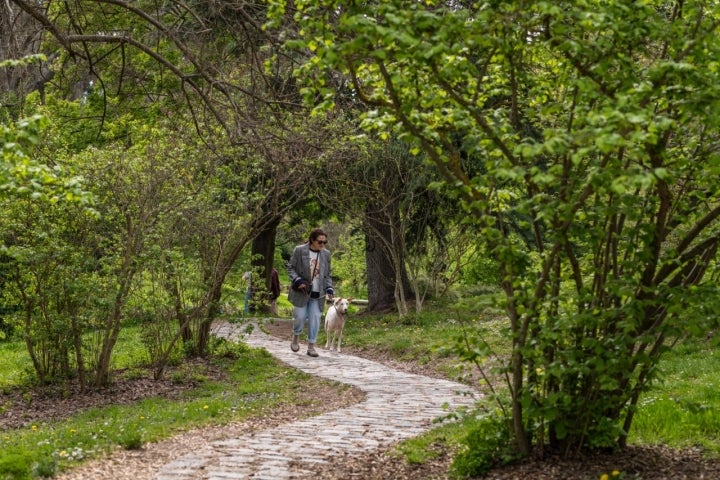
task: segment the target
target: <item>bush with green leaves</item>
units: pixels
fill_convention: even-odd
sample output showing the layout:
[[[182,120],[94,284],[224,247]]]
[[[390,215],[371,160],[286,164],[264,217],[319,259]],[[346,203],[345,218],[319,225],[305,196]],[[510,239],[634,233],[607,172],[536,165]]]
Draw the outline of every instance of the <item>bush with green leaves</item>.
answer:
[[[15,453],[17,454],[5,456],[0,462],[0,472],[2,472],[0,477],[4,480],[21,480],[25,478],[30,478],[27,466],[31,459],[28,455],[24,455]]]
[[[481,416],[468,430],[465,438],[463,447],[453,459],[449,473],[452,478],[472,478],[481,477],[493,468],[499,465],[507,464],[517,459],[517,453],[513,447],[512,436],[509,426],[509,420],[500,412],[490,412]]]
[[[716,180],[720,167],[720,120],[715,107],[720,101],[720,43],[716,8],[701,1],[602,2],[596,0],[468,3],[393,1],[349,4],[336,0],[304,0],[292,3],[300,37],[289,35],[288,46],[312,52],[312,58],[298,69],[306,99],[318,109],[334,107],[333,80],[344,74],[358,99],[370,106],[363,116],[363,126],[385,137],[398,137],[412,144],[442,175],[499,269],[511,352],[505,367],[513,443],[520,454],[548,446],[571,456],[587,448],[625,446],[639,398],[656,376],[658,360],[680,337],[712,328],[717,318],[700,313],[705,308],[719,309],[716,257],[720,239],[720,189]],[[273,25],[281,29],[290,5],[282,1],[273,4]]]

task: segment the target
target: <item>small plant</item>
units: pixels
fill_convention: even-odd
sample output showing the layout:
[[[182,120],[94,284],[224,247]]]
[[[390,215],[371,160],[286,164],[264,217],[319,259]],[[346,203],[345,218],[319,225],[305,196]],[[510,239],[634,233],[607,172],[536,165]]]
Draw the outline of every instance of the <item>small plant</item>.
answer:
[[[190,364],[182,364],[174,371],[170,377],[171,381],[175,384],[201,384],[207,381],[206,369],[198,364],[194,363]]]
[[[228,341],[227,339],[219,337],[213,337],[209,343],[209,349],[214,357],[223,357],[229,359],[237,359],[242,357],[246,353],[248,349],[246,345],[242,343]],[[260,328],[263,328],[262,323]]]
[[[137,367],[131,367],[126,370],[123,374],[123,378],[130,380],[138,380],[143,378],[147,375],[147,371],[141,368]]]
[[[479,423],[471,428],[466,436],[464,449],[454,458],[450,468],[450,477],[458,479],[479,477],[484,475],[491,469],[499,465],[507,464],[519,458],[513,446],[507,420],[499,413],[492,413],[481,418]]]
[[[11,453],[0,457],[0,480],[21,480],[30,479],[30,470],[32,462],[32,458],[30,454],[25,452],[19,452],[17,453]]]
[[[32,468],[32,475],[35,477],[45,478],[49,478],[54,477],[57,472],[58,465],[56,460],[52,458],[40,458],[33,463]]]
[[[136,450],[141,448],[143,444],[142,433],[140,429],[132,427],[132,428],[123,429],[118,436],[117,443],[126,450]]]

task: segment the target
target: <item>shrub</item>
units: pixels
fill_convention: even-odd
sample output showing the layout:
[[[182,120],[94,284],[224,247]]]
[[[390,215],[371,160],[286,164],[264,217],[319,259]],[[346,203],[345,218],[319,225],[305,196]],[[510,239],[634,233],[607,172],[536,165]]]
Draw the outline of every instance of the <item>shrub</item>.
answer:
[[[450,468],[450,476],[457,479],[472,478],[483,476],[491,469],[497,466],[507,464],[519,458],[512,441],[507,419],[499,413],[491,413],[486,416],[481,417],[479,423],[468,430],[464,443],[464,447],[454,459]]]
[[[30,479],[30,469],[33,462],[30,454],[23,452],[19,453],[7,454],[0,458],[0,480],[23,480]]]
[[[120,446],[126,450],[136,450],[141,448],[143,444],[142,433],[140,429],[136,428],[127,428],[122,431],[118,437],[117,442]]]
[[[32,473],[33,477],[48,478],[54,477],[57,472],[57,461],[52,458],[40,458],[35,461],[32,466]]]

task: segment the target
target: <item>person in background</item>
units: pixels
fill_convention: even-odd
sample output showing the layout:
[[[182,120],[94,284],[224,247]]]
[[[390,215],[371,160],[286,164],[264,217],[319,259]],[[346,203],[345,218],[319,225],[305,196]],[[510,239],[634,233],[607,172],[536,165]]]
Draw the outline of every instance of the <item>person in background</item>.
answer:
[[[272,314],[277,317],[278,315],[278,309],[277,300],[280,295],[281,291],[281,287],[279,281],[279,276],[277,271],[274,267],[271,272],[270,295],[270,309]]]
[[[250,310],[250,306],[252,295],[252,271],[247,271],[243,274],[242,278],[247,284],[244,301],[244,315],[247,316]]]
[[[291,284],[288,298],[293,307],[293,335],[291,345],[291,351],[296,352],[300,349],[299,340],[307,321],[308,325],[308,340],[307,356],[318,357],[315,347],[319,330],[321,315],[323,311],[325,299],[332,300],[334,293],[332,286],[331,267],[331,252],[324,247],[327,243],[327,235],[322,229],[316,228],[311,231],[307,243],[296,246],[287,265],[287,270]]]

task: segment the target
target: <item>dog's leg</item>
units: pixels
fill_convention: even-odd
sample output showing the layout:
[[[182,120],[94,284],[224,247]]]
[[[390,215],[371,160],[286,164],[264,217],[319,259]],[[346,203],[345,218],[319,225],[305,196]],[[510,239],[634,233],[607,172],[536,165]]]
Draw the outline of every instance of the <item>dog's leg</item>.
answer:
[[[337,352],[340,353],[341,353],[341,342],[343,331],[343,329],[340,329],[338,333],[337,340]]]

